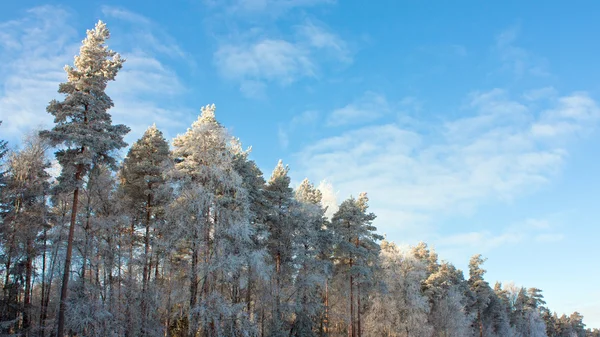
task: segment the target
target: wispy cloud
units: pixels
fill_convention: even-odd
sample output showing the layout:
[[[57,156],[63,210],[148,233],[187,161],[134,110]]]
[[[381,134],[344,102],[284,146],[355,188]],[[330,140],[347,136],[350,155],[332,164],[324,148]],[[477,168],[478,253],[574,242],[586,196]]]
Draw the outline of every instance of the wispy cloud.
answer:
[[[332,126],[338,126],[356,124],[364,124],[376,120],[383,115],[390,112],[390,105],[384,96],[375,92],[367,91],[363,96],[343,107],[335,110],[330,114],[327,120],[327,125]]]
[[[503,31],[497,35],[494,50],[502,63],[501,71],[511,71],[516,77],[520,78],[526,75],[541,76],[549,76],[550,74],[548,70],[547,61],[544,59],[535,55],[524,48],[518,46],[516,42],[520,32],[520,25],[515,25]]]
[[[215,61],[220,71],[226,78],[241,81],[242,83],[246,81],[260,81],[277,82],[284,85],[289,84],[293,82],[300,77],[314,76],[315,66],[310,56],[310,50],[299,45],[284,40],[262,39],[262,40],[244,45],[228,44],[221,46],[215,54]]]
[[[332,4],[336,2],[335,0],[204,0],[205,4],[211,8],[224,10],[227,14],[231,15],[231,14],[244,16],[257,15],[265,15],[273,17],[277,17],[291,10],[298,8],[327,4]]]
[[[391,123],[362,126],[342,132],[338,135],[321,139],[304,148],[296,154],[298,173],[316,180],[327,179],[338,189],[343,197],[368,190],[373,210],[379,215],[376,222],[382,232],[401,232],[404,238],[429,239],[434,232],[430,231],[433,219],[444,215],[470,212],[486,202],[509,200],[525,195],[548,183],[560,170],[567,154],[568,142],[581,127],[594,127],[597,108],[596,102],[584,93],[575,93],[546,101],[547,109],[542,109],[522,96],[513,99],[507,91],[497,89],[485,92],[476,92],[469,95],[463,107],[463,116],[441,122],[431,121],[428,129],[422,130]],[[516,241],[518,236],[511,233],[476,232],[460,234],[454,239],[461,240],[498,237],[497,242]],[[554,128],[560,128],[565,132],[540,138],[531,131],[533,126],[543,122]],[[562,128],[565,119],[569,121],[571,128]]]
[[[229,37],[222,40],[214,55],[214,62],[220,74],[226,79],[240,83],[240,90],[248,97],[264,97],[267,84],[275,84],[286,86],[305,78],[317,78],[322,70],[321,64],[333,61],[348,64],[352,61],[351,53],[344,40],[329,30],[324,25],[318,24],[313,21],[308,21],[297,26],[293,35],[288,37],[268,37],[274,35],[259,29],[254,29],[233,39]]]
[[[78,47],[77,31],[67,23],[71,15],[68,10],[60,7],[44,6],[30,9],[20,18],[0,23],[0,77],[3,81],[0,91],[0,120],[3,120],[2,130],[3,138],[18,142],[21,136],[34,128],[48,127],[52,122],[52,117],[46,113],[46,106],[51,99],[60,97],[57,93],[58,83],[66,79],[66,75],[62,69],[66,63],[71,63]]]
[[[44,110],[51,99],[61,97],[57,94],[58,84],[66,80],[66,75],[62,69],[65,64],[72,64],[84,32],[76,30],[71,24],[72,18],[68,9],[52,6],[31,8],[21,18],[0,24],[4,47],[0,52],[0,72],[4,81],[3,89],[0,93],[0,119],[4,120],[2,132],[15,139],[28,130],[37,127],[52,127],[52,117]],[[185,59],[185,53],[178,49],[172,39],[150,20],[138,14],[121,9],[103,7],[104,14],[112,19],[109,25],[112,35],[107,45],[123,55],[127,60],[116,81],[109,84],[107,91],[115,103],[115,107],[110,111],[116,123],[123,123],[133,128],[126,140],[130,143],[141,136],[144,130],[155,121],[159,127],[166,129],[176,125],[180,127],[178,119],[173,117],[185,111],[167,101],[184,91],[180,80],[176,73],[165,65],[161,58],[176,58]],[[121,29],[124,20],[127,26],[126,32]],[[169,48],[175,52],[166,52],[161,48]],[[155,48],[149,46],[154,44],[162,45]]]
[[[291,119],[289,123],[285,124],[280,124],[278,128],[278,136],[281,147],[285,149],[289,146],[289,136],[297,130],[295,129],[302,127],[305,129],[309,126],[314,125],[317,121],[319,117],[318,111],[312,110],[308,110],[296,115]]]
[[[440,250],[449,251],[463,251],[464,255],[470,255],[476,253],[486,253],[502,246],[519,244],[525,242],[529,244],[536,243],[541,243],[546,244],[559,242],[565,238],[564,234],[557,232],[560,230],[559,225],[553,222],[557,221],[557,214],[550,214],[545,218],[541,219],[531,218],[513,223],[495,230],[488,229],[454,234],[441,237],[436,240],[437,246]]]

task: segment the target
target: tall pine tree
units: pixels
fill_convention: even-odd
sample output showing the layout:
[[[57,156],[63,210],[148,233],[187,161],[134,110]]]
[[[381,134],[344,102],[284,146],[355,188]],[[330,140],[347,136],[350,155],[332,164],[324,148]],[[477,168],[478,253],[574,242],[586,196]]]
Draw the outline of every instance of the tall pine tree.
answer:
[[[113,125],[111,115],[106,111],[115,105],[105,91],[108,82],[114,80],[124,61],[117,53],[109,49],[105,44],[110,35],[109,31],[103,22],[99,21],[93,30],[87,30],[87,37],[83,40],[79,55],[75,56],[74,67],[66,66],[65,70],[68,76],[68,81],[60,84],[58,92],[67,96],[63,101],[52,100],[46,109],[54,118],[55,126],[50,130],[40,132],[40,136],[51,141],[51,145],[63,147],[56,152],[56,157],[62,168],[59,180],[59,189],[66,191],[73,191],[73,200],[61,292],[58,322],[58,337],[64,337],[65,318],[72,253],[74,231],[76,222],[79,191],[83,178],[93,164],[103,164],[111,167],[115,167],[115,160],[112,155],[113,151],[127,146],[122,137],[129,132],[129,128],[123,125]]]

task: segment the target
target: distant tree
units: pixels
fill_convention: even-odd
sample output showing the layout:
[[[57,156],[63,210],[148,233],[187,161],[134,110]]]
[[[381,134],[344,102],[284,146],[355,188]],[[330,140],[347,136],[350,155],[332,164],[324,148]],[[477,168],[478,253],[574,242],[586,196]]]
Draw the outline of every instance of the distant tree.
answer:
[[[56,157],[62,168],[59,180],[59,190],[73,191],[73,200],[64,269],[58,323],[58,337],[64,337],[65,318],[71,263],[73,239],[78,207],[78,200],[82,179],[94,164],[103,164],[114,169],[116,160],[110,153],[127,145],[122,137],[129,132],[129,128],[123,125],[113,125],[110,114],[106,111],[115,105],[105,91],[108,82],[114,80],[124,61],[117,53],[107,48],[105,44],[110,34],[105,24],[99,21],[93,30],[87,30],[87,37],[83,40],[79,55],[75,57],[74,67],[65,66],[69,81],[60,84],[58,92],[67,95],[63,101],[52,100],[46,109],[54,118],[56,125],[50,130],[40,132],[41,137],[49,140],[53,146],[63,146],[56,153]]]

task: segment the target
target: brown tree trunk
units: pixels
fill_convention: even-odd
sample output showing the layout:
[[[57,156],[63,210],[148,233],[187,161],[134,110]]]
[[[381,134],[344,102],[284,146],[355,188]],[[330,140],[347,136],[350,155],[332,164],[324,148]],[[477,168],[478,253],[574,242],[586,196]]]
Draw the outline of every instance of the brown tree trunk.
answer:
[[[361,329],[361,301],[360,286],[360,282],[357,282],[357,336],[360,337],[362,336]]]
[[[42,265],[41,278],[42,276],[41,285],[41,292],[40,309],[40,313],[38,326],[40,330],[40,336],[43,337],[44,335],[43,323],[44,301],[44,297],[46,285],[45,279],[46,269],[46,260],[47,238],[47,229],[45,228],[43,232],[43,237],[42,260]]]
[[[480,337],[483,337],[483,323],[481,318],[481,314],[478,310],[478,315],[479,327]]]
[[[148,283],[150,278],[151,260],[149,261],[150,232],[151,209],[151,194],[149,194],[147,198],[146,211],[145,231],[144,242],[144,257],[143,274],[142,301],[142,328],[146,327],[147,313],[147,297]],[[149,189],[151,189],[151,184],[148,185]]]
[[[23,328],[24,336],[29,336],[29,331],[31,324],[31,291],[32,287],[33,257],[33,244],[32,240],[27,239],[27,252],[26,265],[25,286],[24,303],[23,322],[22,326]]]
[[[360,286],[360,280],[358,280],[357,283],[357,337],[361,337],[361,305]],[[359,245],[359,240],[360,239],[356,238],[356,246],[358,249]]]
[[[353,277],[351,269],[353,264],[353,262],[351,258],[350,261],[350,324],[349,335],[352,337],[356,337],[354,319],[354,302],[353,283]]]
[[[325,310],[324,327],[324,331],[326,335],[328,333],[329,313],[329,302],[328,279],[326,279],[325,286]]]
[[[79,186],[74,190],[71,214],[71,218],[67,243],[67,248],[64,269],[59,308],[58,321],[57,337],[64,337],[65,318],[66,308],[66,302],[68,298],[68,285],[70,274],[71,261],[75,226],[77,216],[77,212],[79,192]],[[77,183],[80,181],[83,168],[82,164],[79,164],[75,176],[75,180]]]

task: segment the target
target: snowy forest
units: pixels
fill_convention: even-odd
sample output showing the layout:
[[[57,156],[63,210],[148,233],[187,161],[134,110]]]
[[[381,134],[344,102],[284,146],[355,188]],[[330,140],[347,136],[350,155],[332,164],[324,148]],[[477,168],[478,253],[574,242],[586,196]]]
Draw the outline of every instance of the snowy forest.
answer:
[[[586,329],[581,313],[561,314],[547,308],[541,290],[486,281],[483,256],[474,254],[465,273],[439,257],[425,242],[406,249],[378,235],[366,192],[348,197],[331,216],[327,216],[322,193],[308,178],[292,189],[288,167],[280,161],[269,175],[264,175],[250,156],[250,152],[217,121],[214,104],[203,107],[197,120],[169,144],[157,126],[150,126],[141,138],[128,147],[122,138],[130,131],[126,125],[114,125],[109,112],[114,103],[104,91],[126,62],[106,45],[110,32],[101,21],[88,33],[72,66],[65,66],[67,80],[57,88],[63,99],[50,101],[46,111],[54,117],[54,127],[27,136],[19,146],[0,141],[0,280],[2,291],[0,306],[0,335],[5,336],[300,336],[425,336],[448,337],[478,336],[583,337],[600,336],[599,329]],[[60,166],[60,173],[51,174],[52,153]]]

